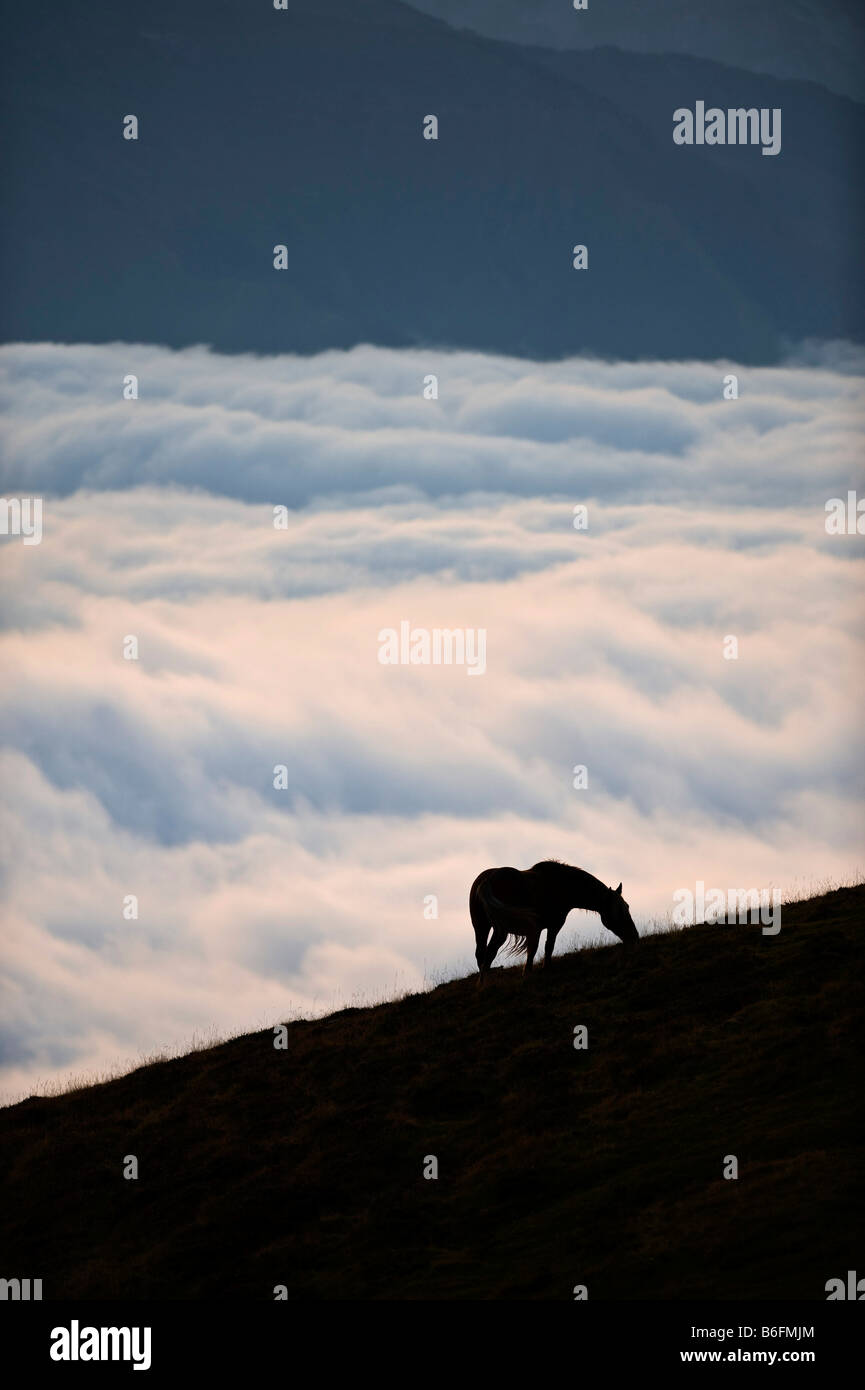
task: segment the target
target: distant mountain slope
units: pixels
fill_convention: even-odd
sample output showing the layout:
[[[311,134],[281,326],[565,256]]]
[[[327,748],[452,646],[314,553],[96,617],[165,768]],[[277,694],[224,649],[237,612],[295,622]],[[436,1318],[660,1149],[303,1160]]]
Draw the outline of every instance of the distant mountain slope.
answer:
[[[3,68],[7,138],[2,151],[5,202],[0,259],[0,336],[6,340],[206,342],[223,351],[314,351],[357,344],[459,346],[547,358],[584,351],[619,357],[729,357],[747,362],[777,361],[788,338],[865,338],[862,289],[863,191],[852,171],[862,140],[863,108],[812,85],[776,81],[703,62],[615,53],[544,53],[464,34],[388,0],[291,0],[288,13],[241,3],[155,0],[144,11],[98,0],[77,8],[49,0],[7,16]],[[672,144],[673,109],[697,102],[782,108],[782,151],[765,158],[758,148],[683,148]],[[441,120],[438,142],[422,139],[422,119],[431,112]],[[141,121],[138,142],[122,139],[122,118],[131,113]],[[589,246],[589,271],[571,268],[575,244]],[[272,269],[276,244],[288,246],[289,269]]]
[[[483,991],[471,977],[398,1002],[289,1025],[285,1051],[265,1031],[142,1070],[114,1082],[51,1099],[32,1099],[0,1112],[0,1156],[6,1187],[0,1230],[5,1275],[44,1279],[44,1298],[270,1299],[280,1283],[292,1299],[565,1299],[584,1283],[591,1299],[825,1299],[825,1282],[856,1267],[861,1080],[854,1037],[862,1013],[863,886],[784,908],[780,935],[764,938],[758,928],[709,926],[648,938],[631,952],[617,945],[561,957],[550,978],[497,970]],[[138,1180],[121,1177],[126,1155],[139,1159]],[[729,1154],[738,1158],[738,1180],[721,1176]],[[588,1028],[588,1049],[572,1046],[577,1024]],[[436,1181],[421,1176],[429,1155],[439,1160]]]
[[[407,0],[415,9],[488,36],[530,45],[582,50],[608,45],[640,53],[673,53],[700,57],[779,77],[810,80],[858,100],[865,100],[865,12],[859,0],[725,0],[721,6],[712,0],[651,0],[617,0],[614,5],[592,0],[586,9],[576,13],[570,0],[448,0]]]

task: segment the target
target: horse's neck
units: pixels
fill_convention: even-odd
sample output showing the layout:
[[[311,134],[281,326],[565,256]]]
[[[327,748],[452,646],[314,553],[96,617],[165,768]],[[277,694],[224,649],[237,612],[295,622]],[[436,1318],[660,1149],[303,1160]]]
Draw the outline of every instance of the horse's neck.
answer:
[[[599,911],[609,892],[608,887],[592,875],[580,869],[568,867],[562,878],[562,889],[570,908],[582,908],[592,911]]]

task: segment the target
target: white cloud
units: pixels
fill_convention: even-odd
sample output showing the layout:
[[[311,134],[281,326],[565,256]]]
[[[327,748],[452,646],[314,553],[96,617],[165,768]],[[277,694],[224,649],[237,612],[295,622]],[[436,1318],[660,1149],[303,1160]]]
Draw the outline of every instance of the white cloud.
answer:
[[[247,500],[301,507],[316,499],[362,498],[391,488],[407,496],[441,498],[480,491],[530,497],[572,492],[617,501],[721,501],[783,507],[811,499],[825,483],[847,475],[856,462],[862,407],[862,382],[849,368],[865,354],[844,344],[823,351],[836,368],[795,367],[741,370],[730,364],[612,364],[577,360],[545,365],[467,353],[401,352],[365,347],[308,358],[222,357],[199,347],[179,352],[127,344],[81,347],[35,344],[0,348],[5,414],[2,479],[5,489],[68,493],[83,488],[106,490],[172,483]],[[730,370],[742,376],[740,400],[722,400],[722,379]],[[129,372],[140,376],[140,400],[122,401],[122,381]],[[431,372],[439,377],[439,400],[422,399],[423,380]]]
[[[862,829],[857,685],[862,673],[862,539],[825,535],[823,502],[862,482],[854,441],[862,423],[862,391],[847,349],[787,368],[740,373],[740,401],[720,400],[725,364],[558,364],[361,349],[314,358],[234,359],[126,345],[64,348],[46,344],[0,349],[9,407],[2,475],[6,495],[45,495],[42,544],[3,544],[5,619],[0,656],[9,673],[0,702],[5,758],[6,886],[14,929],[4,948],[6,1089],[183,1041],[196,1029],[249,1028],[434,977],[472,962],[466,891],[481,867],[559,856],[624,886],[638,922],[670,910],[673,890],[697,880],[756,887],[855,872]],[[474,680],[461,668],[381,667],[376,634],[407,617],[415,626],[487,629],[487,674]],[[116,402],[126,371],[141,374],[142,401]],[[420,399],[426,372],[439,372],[441,401]],[[129,892],[140,896],[140,920],[124,922],[120,903]],[[270,505],[292,504],[287,530],[273,529]],[[574,503],[589,504],[589,530],[572,529]],[[589,765],[589,790],[571,788],[574,764]],[[139,637],[140,661],[122,660],[122,638]],[[739,636],[739,661],[722,659],[725,634]],[[272,789],[274,764],[289,767],[289,790]],[[423,897],[439,896],[440,919],[423,918]]]

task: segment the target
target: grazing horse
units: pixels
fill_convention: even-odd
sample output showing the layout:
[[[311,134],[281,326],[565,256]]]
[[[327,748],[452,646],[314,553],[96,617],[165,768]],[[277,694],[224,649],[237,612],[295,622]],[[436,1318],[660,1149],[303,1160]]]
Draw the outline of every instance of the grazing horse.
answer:
[[[489,970],[500,948],[509,935],[512,939],[510,955],[526,950],[525,974],[531,971],[541,932],[546,929],[544,968],[550,967],[556,939],[571,909],[580,908],[599,913],[604,926],[627,944],[639,941],[638,933],[622,894],[622,883],[614,890],[583,870],[552,860],[539,862],[524,872],[510,867],[487,869],[478,876],[471,888],[469,906],[476,939],[476,956],[481,980]]]

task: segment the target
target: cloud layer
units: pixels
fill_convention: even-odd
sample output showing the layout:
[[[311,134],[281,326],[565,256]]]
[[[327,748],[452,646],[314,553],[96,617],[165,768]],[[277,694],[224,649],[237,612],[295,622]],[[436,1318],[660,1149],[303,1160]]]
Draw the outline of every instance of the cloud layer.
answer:
[[[13,929],[4,946],[6,1088],[13,1093],[68,1071],[99,1068],[208,1029],[251,1028],[468,967],[473,946],[465,903],[471,879],[484,866],[558,856],[624,886],[638,923],[669,912],[675,888],[705,882],[746,888],[850,876],[858,868],[862,826],[857,687],[862,675],[862,537],[826,535],[824,502],[862,484],[857,437],[863,423],[862,355],[842,346],[810,349],[785,368],[739,372],[739,400],[722,399],[730,364],[529,363],[489,357],[359,349],[312,358],[231,358],[123,344],[84,348],[42,344],[2,348],[3,495],[44,497],[44,540],[36,547],[5,539],[1,717],[7,893]],[[377,634],[405,620],[417,627],[486,629],[487,673],[471,680],[463,667],[381,666]],[[127,374],[139,376],[140,399],[121,399]],[[122,902],[137,895],[139,919],[123,920]],[[588,789],[573,789],[575,765],[588,767]],[[573,529],[576,505],[587,506],[588,529]],[[422,396],[428,375],[438,376],[438,400]],[[138,639],[138,661],[123,659],[126,637]],[[728,636],[738,638],[738,660],[723,657]],[[438,918],[423,916],[426,896],[438,898]],[[283,529],[273,527],[273,507],[288,507]],[[273,788],[276,766],[287,768],[285,790]],[[597,923],[575,916],[580,937]]]

